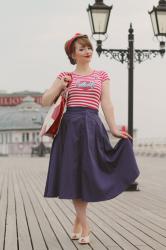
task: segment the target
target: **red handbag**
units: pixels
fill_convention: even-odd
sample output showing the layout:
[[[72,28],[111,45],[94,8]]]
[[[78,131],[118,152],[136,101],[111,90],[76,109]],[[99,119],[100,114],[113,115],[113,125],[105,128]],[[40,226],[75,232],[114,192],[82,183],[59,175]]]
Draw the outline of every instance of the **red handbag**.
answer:
[[[66,105],[68,94],[68,92],[69,86],[71,82],[70,82],[65,90],[63,90],[51,106],[44,120],[44,122],[40,131],[40,136],[48,136],[53,138],[57,135],[61,122],[61,120],[66,109]]]

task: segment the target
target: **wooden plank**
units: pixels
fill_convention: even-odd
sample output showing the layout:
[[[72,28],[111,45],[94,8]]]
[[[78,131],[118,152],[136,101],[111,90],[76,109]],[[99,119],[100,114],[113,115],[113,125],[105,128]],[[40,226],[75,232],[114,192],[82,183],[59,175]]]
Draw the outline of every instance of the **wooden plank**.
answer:
[[[49,208],[47,205],[45,210],[45,206],[44,201],[42,198],[39,192],[37,191],[36,186],[34,186],[27,172],[23,171],[21,171],[20,175],[21,175],[30,197],[31,197],[32,201],[33,202],[36,215],[37,215],[41,230],[46,242],[48,249],[62,249],[61,244],[61,242],[59,241],[55,231],[54,231],[51,223],[53,218],[51,216],[51,220],[49,222],[48,218]],[[57,220],[56,222],[56,228],[58,227],[57,223],[59,222]],[[35,182],[37,182],[37,180],[35,177]],[[30,187],[32,188],[27,188]]]
[[[32,201],[27,192],[23,182],[22,183],[21,176],[18,176],[17,179],[18,184],[21,191],[21,195],[24,203],[25,211],[27,219],[28,226],[30,231],[30,236],[32,240],[33,248],[35,250],[45,250],[47,249],[42,233],[35,213],[34,208]]]
[[[32,247],[31,236],[29,230],[28,222],[26,216],[26,208],[24,207],[24,203],[20,192],[21,192],[18,186],[16,175],[18,175],[17,171],[15,168],[12,172],[13,176],[14,189],[16,204],[17,223],[18,235],[18,239],[19,249],[29,250],[33,249]]]
[[[140,224],[144,225],[149,228],[163,236],[166,237],[166,231],[160,227],[160,221],[157,223],[155,223],[155,220],[149,220],[146,212],[146,215],[143,210],[143,213],[141,213],[135,207],[134,209],[123,203],[118,200],[115,200],[117,201],[113,203],[112,202],[111,207],[113,207],[116,212],[125,215],[127,215],[129,220],[130,220],[130,218],[137,222],[142,223]],[[150,219],[152,215],[153,216],[152,214],[150,217]]]
[[[157,201],[162,202],[165,206],[166,202],[166,197],[164,195],[165,185],[163,184],[161,188],[159,189],[161,190],[157,190],[154,188],[154,184],[153,183],[149,183],[147,180],[146,185],[147,186],[149,186],[149,188],[144,187],[143,190],[144,188],[144,194],[145,192],[147,196],[153,198],[155,205]]]
[[[6,227],[6,222],[7,206],[7,191],[8,193],[7,188],[8,190],[7,181],[8,181],[7,170],[6,173],[2,173],[3,177],[2,189],[1,192],[0,209],[0,250],[4,250],[5,244]]]
[[[138,203],[140,207],[145,208],[145,209],[153,212],[153,213],[158,215],[163,218],[166,218],[166,213],[165,215],[166,207],[161,207],[161,206],[157,200],[156,205],[155,205],[152,200],[147,198],[144,196],[139,192],[141,194],[136,195],[133,197],[132,198],[132,202],[133,204],[137,204],[138,207]]]
[[[35,185],[32,181],[32,179],[29,175],[27,171],[23,173],[26,177],[28,185],[27,183],[27,185],[32,187],[33,191],[36,195],[37,196],[42,207],[45,213],[45,215],[50,224],[53,231],[57,238],[58,239],[52,239],[47,231],[45,231],[45,237],[49,238],[46,240],[49,241],[52,245],[53,243],[52,248],[48,248],[51,249],[55,249],[55,242],[59,242],[62,248],[67,250],[69,249],[73,250],[76,249],[72,241],[71,241],[66,233],[64,225],[66,226],[67,223],[66,218],[61,216],[61,218],[60,219],[61,212],[52,199],[48,199],[48,201],[46,201],[47,199],[43,197],[43,196],[39,190],[37,184],[39,184],[37,178],[34,179]]]
[[[155,249],[166,249],[166,239],[157,233],[141,224],[136,221],[132,220],[130,217],[126,216],[118,211],[118,213],[112,208],[110,202],[107,202],[106,205],[104,203],[101,208],[101,205],[100,207],[100,211],[105,213],[106,216],[112,220],[110,221],[114,221],[124,228],[129,232],[136,236],[140,241],[140,243],[135,244],[136,246],[141,244],[141,242],[145,242],[145,244],[150,246]]]
[[[132,199],[127,199],[126,200],[124,196],[122,200],[122,197],[118,197],[120,198],[116,202],[121,201],[122,206],[125,205],[130,209],[132,209],[132,211],[138,211],[141,217],[142,216],[146,217],[146,219],[153,223],[157,225],[162,229],[166,229],[166,219],[160,217],[160,215],[155,213],[147,208],[145,208],[143,204],[143,207],[141,201],[137,203],[134,203]],[[132,203],[131,201],[132,200]]]
[[[9,168],[8,175],[8,191],[7,195],[8,199],[7,210],[6,227],[5,247],[5,250],[16,250],[18,249],[17,240],[17,235],[16,218],[15,202],[13,188],[12,175],[10,170]]]
[[[106,227],[111,230],[117,233],[114,235],[118,234],[119,235],[119,239],[118,240],[115,238],[114,237],[112,233],[111,232],[110,238],[111,236],[113,240],[117,241],[119,245],[123,248],[130,249],[137,249],[136,245],[145,245],[136,237],[130,232],[116,222],[117,221],[112,220],[112,217],[105,213],[106,212],[101,211],[100,206],[99,204],[93,204],[91,203],[89,207],[88,213],[90,210],[92,213],[92,214],[96,215],[95,218],[97,223],[102,223],[103,225],[104,230],[106,230]],[[92,215],[91,216],[92,218]]]
[[[4,176],[3,173],[0,172],[0,199],[1,201],[1,196],[3,185]]]

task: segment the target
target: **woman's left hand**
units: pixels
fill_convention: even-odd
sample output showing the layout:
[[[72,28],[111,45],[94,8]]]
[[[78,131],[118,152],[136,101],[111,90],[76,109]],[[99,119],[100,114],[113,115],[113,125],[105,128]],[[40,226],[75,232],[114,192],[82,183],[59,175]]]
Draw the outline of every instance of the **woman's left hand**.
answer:
[[[120,138],[128,138],[133,139],[132,136],[127,133],[127,131],[122,131],[117,129],[115,130],[112,132],[111,132],[113,136]]]

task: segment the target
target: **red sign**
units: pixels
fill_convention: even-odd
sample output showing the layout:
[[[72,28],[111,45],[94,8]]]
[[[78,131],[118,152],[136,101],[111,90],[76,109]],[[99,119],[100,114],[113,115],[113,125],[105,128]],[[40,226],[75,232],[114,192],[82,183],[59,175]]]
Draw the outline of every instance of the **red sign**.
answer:
[[[0,96],[0,106],[15,106],[21,103],[22,103],[23,99],[26,96]],[[41,105],[41,100],[42,96],[33,96],[33,97],[35,100],[35,102]]]

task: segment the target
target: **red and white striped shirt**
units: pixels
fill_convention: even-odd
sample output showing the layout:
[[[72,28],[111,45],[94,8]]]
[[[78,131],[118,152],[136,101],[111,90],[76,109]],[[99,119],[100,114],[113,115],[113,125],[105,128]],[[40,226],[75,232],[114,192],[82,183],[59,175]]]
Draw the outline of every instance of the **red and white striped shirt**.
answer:
[[[81,106],[88,107],[96,109],[99,109],[99,105],[101,97],[102,84],[105,80],[109,80],[110,79],[109,74],[104,71],[98,70],[94,70],[91,74],[83,76],[77,74],[73,72],[70,73],[72,77],[72,81],[69,87],[68,97],[67,102],[67,107]],[[61,72],[58,76],[59,80],[62,77],[66,76],[69,72]]]

